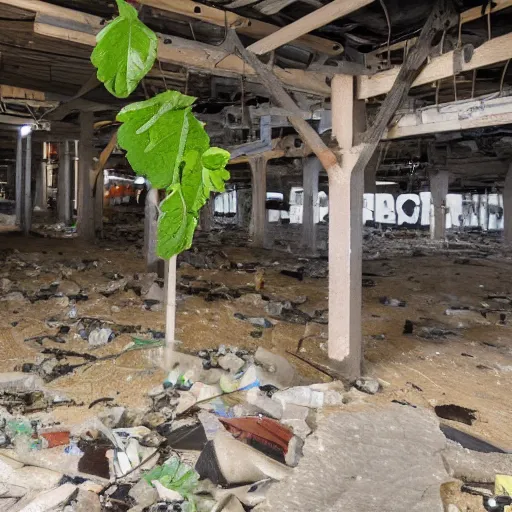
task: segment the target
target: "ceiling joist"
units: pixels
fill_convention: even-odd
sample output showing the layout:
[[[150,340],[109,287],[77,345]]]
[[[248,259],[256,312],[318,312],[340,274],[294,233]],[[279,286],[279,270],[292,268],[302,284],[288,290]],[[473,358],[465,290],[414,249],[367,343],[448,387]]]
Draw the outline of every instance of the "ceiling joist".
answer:
[[[255,71],[245,64],[242,59],[223,48],[173,36],[160,36],[158,57],[161,62],[169,63],[185,67],[194,70],[220,76],[234,77],[245,76],[247,80],[259,81]],[[0,0],[0,5],[16,6],[33,12],[37,15],[34,24],[34,34],[63,41],[69,44],[76,44],[94,47],[96,43],[95,36],[101,29],[103,20],[99,17],[90,15],[37,0]],[[299,69],[285,69],[276,66],[273,70],[288,89],[314,94],[324,97],[330,96],[330,88],[326,82],[326,76],[317,72],[309,72]]]
[[[373,2],[375,0],[334,0],[334,1],[301,18],[294,22],[263,38],[250,45],[247,49],[253,53],[259,55],[265,54],[293,41],[296,39],[337,19],[345,16]],[[338,45],[341,49],[341,45]]]
[[[149,6],[177,14],[183,15],[228,29],[233,28],[239,33],[251,38],[259,40],[268,36],[281,30],[280,27],[258,20],[247,18],[230,11],[225,11],[189,0],[139,0],[140,4]],[[294,45],[318,52],[330,55],[339,55],[343,50],[341,45],[333,41],[319,37],[310,35],[304,33],[294,37]]]
[[[451,51],[434,58],[426,65],[413,83],[413,87],[419,86],[447,78],[461,72],[473,70],[482,67],[500,63],[512,58],[512,33],[504,35],[487,41],[473,51],[472,55],[463,51]],[[391,89],[401,68],[397,67],[369,76],[358,76],[357,98],[362,100],[388,93]],[[466,62],[467,56],[471,59]]]

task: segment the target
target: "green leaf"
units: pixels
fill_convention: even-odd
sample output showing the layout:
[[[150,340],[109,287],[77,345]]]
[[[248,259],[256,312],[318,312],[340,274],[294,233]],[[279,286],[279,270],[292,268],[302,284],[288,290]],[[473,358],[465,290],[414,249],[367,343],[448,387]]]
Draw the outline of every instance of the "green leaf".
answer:
[[[136,9],[122,0],[116,0],[119,11],[119,16],[105,27],[96,37],[97,44],[91,56],[91,62],[97,69],[97,77],[105,86],[110,93],[119,98],[126,98],[135,90],[140,81],[152,68],[157,55],[158,41],[156,34],[143,24],[138,18]]]
[[[127,158],[131,166],[136,173],[147,177],[154,188],[165,189],[174,184],[179,182],[179,169],[186,146],[191,144],[190,120],[197,122],[191,112],[191,106],[196,98],[183,95],[176,91],[166,91],[149,100],[135,103],[126,107],[120,111],[116,119],[123,123],[118,132],[118,141],[120,146],[127,151]],[[206,140],[206,150],[209,143],[209,139],[203,129]]]
[[[203,178],[204,186],[210,191],[221,192],[219,193],[225,192],[225,181],[229,180],[230,174],[225,168],[229,161],[230,157],[230,153],[218,147],[212,147],[205,152],[202,157],[203,173]]]

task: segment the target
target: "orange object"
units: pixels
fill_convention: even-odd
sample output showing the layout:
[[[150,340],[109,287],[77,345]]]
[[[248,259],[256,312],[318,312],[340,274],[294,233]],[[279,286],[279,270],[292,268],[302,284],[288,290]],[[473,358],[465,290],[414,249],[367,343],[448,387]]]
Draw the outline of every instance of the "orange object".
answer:
[[[51,448],[59,446],[68,445],[70,442],[70,431],[53,431],[51,432],[40,432],[40,436],[45,439],[48,444],[47,448]]]
[[[254,446],[254,441],[258,444],[264,445],[272,450],[284,455],[288,452],[288,445],[293,436],[292,431],[275,420],[264,417],[247,417],[243,418],[218,418],[229,432],[233,434],[235,438],[246,443]]]

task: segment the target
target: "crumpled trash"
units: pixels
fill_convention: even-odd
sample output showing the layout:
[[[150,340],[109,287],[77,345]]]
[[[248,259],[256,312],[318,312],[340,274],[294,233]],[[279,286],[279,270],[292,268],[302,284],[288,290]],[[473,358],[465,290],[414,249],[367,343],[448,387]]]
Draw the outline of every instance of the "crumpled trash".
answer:
[[[385,296],[380,298],[379,300],[381,304],[392,307],[406,307],[406,301],[401,300]]]
[[[102,346],[106,344],[112,340],[115,336],[112,329],[106,328],[96,328],[91,331],[88,337],[88,342],[91,347],[97,347]]]

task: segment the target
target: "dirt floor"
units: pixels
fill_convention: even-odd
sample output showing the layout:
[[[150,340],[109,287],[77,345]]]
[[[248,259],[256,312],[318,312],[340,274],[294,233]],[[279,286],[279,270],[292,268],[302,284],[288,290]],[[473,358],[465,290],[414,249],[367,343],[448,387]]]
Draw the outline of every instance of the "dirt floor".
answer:
[[[505,449],[512,450],[512,412],[508,392],[512,384],[512,305],[512,258],[506,256],[499,245],[487,247],[483,254],[472,242],[453,246],[428,244],[423,237],[395,241],[376,237],[367,246],[363,268],[365,278],[363,317],[365,352],[365,373],[381,380],[382,392],[371,398],[377,402],[399,401],[410,405],[431,408],[441,405],[453,404],[475,410],[476,419],[471,426],[458,421],[442,420],[460,429],[483,438]],[[30,297],[55,282],[75,283],[88,298],[76,303],[78,317],[93,317],[139,328],[139,337],[153,337],[147,330],[164,331],[164,311],[148,311],[134,289],[119,290],[106,297],[99,292],[123,276],[129,279],[145,270],[139,248],[126,241],[104,241],[98,246],[86,246],[73,239],[26,238],[11,234],[1,234],[0,251],[3,261],[0,278],[8,278],[13,284],[11,291],[19,290]],[[287,354],[296,351],[301,340],[300,355],[314,361],[326,359],[327,327],[325,322],[292,323],[271,317],[265,309],[266,302],[253,293],[229,300],[223,298],[207,301],[204,295],[190,295],[186,283],[208,282],[240,289],[254,287],[256,273],[234,268],[202,269],[183,262],[179,270],[180,281],[176,335],[182,351],[193,352],[224,344],[250,349],[261,346],[286,355],[302,374],[316,381],[328,379],[325,375]],[[97,413],[102,406],[89,407],[90,402],[103,397],[113,398],[110,404],[137,407],[146,404],[146,392],[163,381],[166,373],[149,361],[144,350],[127,353],[117,358],[85,365],[68,375],[53,380],[47,387],[75,400],[79,405],[54,409],[52,418],[67,423],[77,423]],[[54,348],[91,353],[98,357],[121,352],[132,340],[131,334],[121,334],[105,346],[91,350],[72,327],[63,344],[44,339],[41,345],[26,338],[47,334],[57,334],[59,324],[73,324],[68,315],[72,305],[58,297],[44,300],[0,301],[0,371],[12,371],[25,363],[42,361],[42,348]],[[265,296],[300,302],[303,295],[308,299],[297,308],[316,318],[327,308],[327,279],[306,277],[302,281],[280,274],[282,269],[302,264],[290,254],[222,245],[223,258],[233,263],[256,262],[265,267]],[[261,329],[235,317],[235,313],[268,318],[274,323],[274,327]],[[405,301],[405,307],[382,304],[383,297]],[[413,323],[413,334],[403,334],[406,319]],[[83,359],[67,357],[69,364],[83,363]]]

